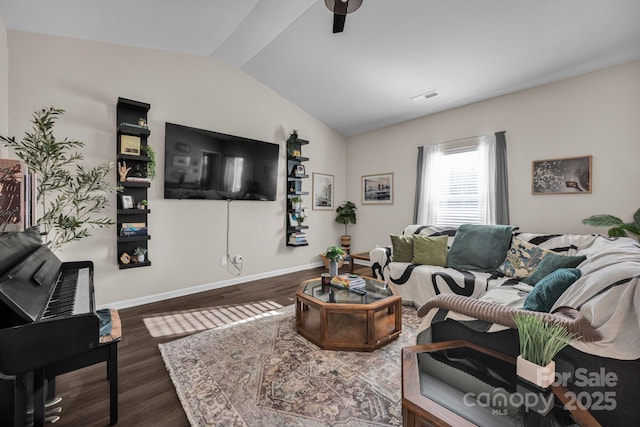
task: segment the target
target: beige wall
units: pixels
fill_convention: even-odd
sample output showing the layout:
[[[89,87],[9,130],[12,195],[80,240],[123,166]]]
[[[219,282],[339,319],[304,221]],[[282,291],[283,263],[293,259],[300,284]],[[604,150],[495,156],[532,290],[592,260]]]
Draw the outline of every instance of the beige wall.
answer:
[[[0,135],[6,135],[8,128],[8,83],[9,79],[8,72],[8,58],[7,35],[6,27],[1,17],[0,18]],[[8,151],[4,146],[0,146],[0,158],[6,158],[8,155]]]
[[[640,169],[637,164],[640,157],[640,60],[581,76],[477,103],[350,138],[347,143],[347,197],[358,204],[358,223],[350,228],[353,249],[357,251],[367,250],[377,244],[389,244],[389,233],[399,233],[413,218],[417,147],[472,136],[504,130],[507,137],[511,222],[523,231],[540,232],[605,232],[607,229],[587,227],[581,224],[581,219],[597,213],[610,213],[629,221],[640,206]],[[531,195],[531,161],[536,160],[593,154],[593,193],[586,195]],[[362,175],[393,172],[395,180],[395,199],[393,205],[361,205],[359,183]]]
[[[58,255],[64,260],[91,259],[95,264],[96,303],[103,305],[116,302],[141,303],[145,297],[160,294],[164,297],[178,295],[190,286],[215,287],[265,275],[308,267],[320,261],[317,255],[327,246],[336,242],[340,233],[332,212],[312,211],[308,220],[310,247],[290,248],[285,247],[285,140],[291,130],[297,129],[301,137],[312,141],[302,152],[311,159],[306,165],[307,172],[319,171],[336,176],[336,198],[344,199],[345,140],[325,125],[244,73],[207,58],[18,32],[8,31],[10,81],[9,96],[9,134],[21,137],[30,127],[29,120],[34,109],[52,105],[67,110],[54,129],[55,136],[79,139],[85,142],[85,160],[89,164],[116,160],[116,104],[118,96],[150,103],[149,122],[151,133],[149,141],[157,153],[159,174],[152,184],[149,196],[150,215],[148,222],[152,239],[149,244],[150,267],[118,271],[114,228],[96,231],[92,237],[67,245]],[[226,251],[226,225],[227,203],[223,201],[181,200],[163,200],[164,126],[167,121],[281,144],[279,187],[276,202],[236,201],[230,205],[230,253],[244,256],[244,270],[240,278],[219,264]],[[115,218],[115,192],[108,213]],[[305,180],[303,189],[311,192],[311,180]]]

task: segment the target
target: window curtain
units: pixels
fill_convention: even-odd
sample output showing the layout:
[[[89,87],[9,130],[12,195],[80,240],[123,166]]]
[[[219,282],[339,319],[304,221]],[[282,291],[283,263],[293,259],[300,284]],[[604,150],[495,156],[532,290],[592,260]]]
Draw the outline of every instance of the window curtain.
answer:
[[[483,189],[480,194],[481,216],[486,224],[509,224],[508,187],[506,144],[505,131],[489,135],[485,135],[475,138],[479,153],[482,160],[479,175],[479,183]],[[415,203],[413,220],[415,224],[436,224],[438,200],[438,190],[440,186],[440,179],[439,166],[441,157],[446,151],[448,143],[423,146],[418,148]]]

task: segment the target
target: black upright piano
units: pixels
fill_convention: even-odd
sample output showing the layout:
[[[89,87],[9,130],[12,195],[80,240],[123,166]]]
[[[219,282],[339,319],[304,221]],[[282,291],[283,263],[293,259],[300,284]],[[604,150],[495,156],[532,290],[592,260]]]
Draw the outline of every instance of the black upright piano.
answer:
[[[45,418],[45,400],[54,398],[47,393],[55,390],[53,378],[46,372],[54,367],[61,372],[65,371],[64,366],[78,357],[95,351],[99,346],[99,321],[94,302],[93,265],[90,261],[76,262],[62,262],[47,246],[40,244],[40,237],[37,231],[31,229],[13,236],[0,235],[0,425],[7,426],[43,425]]]

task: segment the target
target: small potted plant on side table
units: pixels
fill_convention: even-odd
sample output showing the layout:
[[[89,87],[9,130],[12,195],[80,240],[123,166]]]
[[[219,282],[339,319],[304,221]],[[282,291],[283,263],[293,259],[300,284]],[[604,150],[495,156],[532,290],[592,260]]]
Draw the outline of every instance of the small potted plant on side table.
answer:
[[[141,263],[145,261],[145,256],[147,252],[147,249],[142,247],[138,247],[134,250],[133,254],[135,258],[136,262]]]

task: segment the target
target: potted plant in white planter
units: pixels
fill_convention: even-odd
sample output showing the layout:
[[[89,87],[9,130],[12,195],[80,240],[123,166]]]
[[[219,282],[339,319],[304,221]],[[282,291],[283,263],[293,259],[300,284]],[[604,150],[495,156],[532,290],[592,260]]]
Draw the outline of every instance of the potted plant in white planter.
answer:
[[[522,312],[514,314],[513,319],[518,330],[520,346],[520,354],[517,358],[516,367],[517,375],[523,379],[540,387],[547,388],[553,383],[555,376],[555,363],[552,358],[572,340],[578,338],[575,334],[569,333],[563,325],[557,323],[553,323],[531,314]]]
[[[297,196],[291,198],[291,203],[292,209],[297,210],[298,210],[301,208],[302,198]]]
[[[145,261],[145,256],[147,252],[147,249],[142,247],[138,247],[134,250],[133,254],[135,258],[136,262],[141,263]]]
[[[338,275],[338,270],[339,266],[338,263],[342,261],[345,253],[340,247],[336,246],[331,246],[327,248],[325,253],[321,254],[321,258],[328,260],[329,272],[332,278]]]

